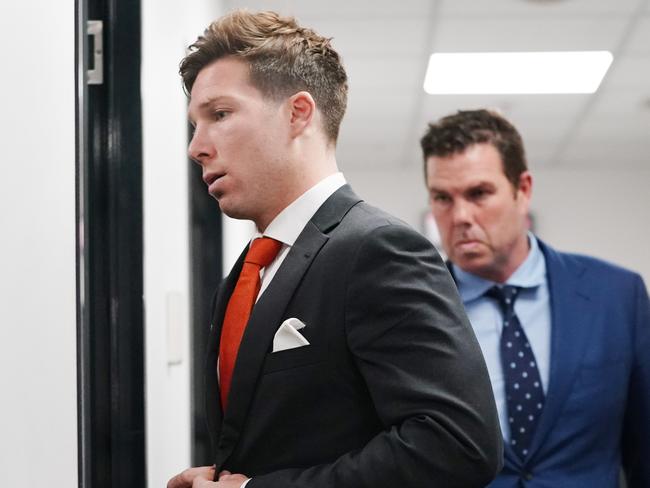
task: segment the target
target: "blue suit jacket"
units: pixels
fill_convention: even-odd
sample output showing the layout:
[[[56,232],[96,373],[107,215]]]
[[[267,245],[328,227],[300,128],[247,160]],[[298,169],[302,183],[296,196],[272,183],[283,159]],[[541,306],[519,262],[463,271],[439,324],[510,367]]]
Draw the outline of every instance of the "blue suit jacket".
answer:
[[[618,488],[620,467],[625,469],[629,488],[650,488],[650,302],[642,278],[637,274],[597,259],[579,255],[561,253],[540,242],[546,261],[551,302],[552,318],[550,376],[545,406],[533,439],[529,456],[522,462],[506,444],[504,469],[490,487],[571,488]]]

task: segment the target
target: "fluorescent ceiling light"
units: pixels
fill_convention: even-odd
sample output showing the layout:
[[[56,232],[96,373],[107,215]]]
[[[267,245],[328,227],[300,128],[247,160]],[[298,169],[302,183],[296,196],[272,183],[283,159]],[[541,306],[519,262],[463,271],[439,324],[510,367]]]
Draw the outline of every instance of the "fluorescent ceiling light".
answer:
[[[586,51],[582,52],[510,52],[488,53],[435,53],[431,55],[424,82],[424,90],[430,94],[527,94],[594,93],[598,88],[613,59],[612,53],[606,51]]]

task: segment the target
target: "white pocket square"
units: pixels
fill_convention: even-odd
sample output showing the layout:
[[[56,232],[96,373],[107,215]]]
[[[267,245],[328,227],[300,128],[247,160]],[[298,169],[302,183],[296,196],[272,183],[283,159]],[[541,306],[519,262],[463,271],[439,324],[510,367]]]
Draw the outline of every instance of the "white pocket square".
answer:
[[[310,344],[298,330],[304,328],[305,324],[297,318],[289,318],[282,323],[275,334],[273,341],[273,352],[277,352],[300,347],[305,346]]]

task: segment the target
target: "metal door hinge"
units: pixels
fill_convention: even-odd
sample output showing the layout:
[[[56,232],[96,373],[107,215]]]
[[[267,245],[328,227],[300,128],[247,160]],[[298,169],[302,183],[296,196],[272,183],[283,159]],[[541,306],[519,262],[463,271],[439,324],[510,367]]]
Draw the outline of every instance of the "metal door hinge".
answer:
[[[103,21],[91,20],[93,21],[87,21],[87,34],[93,37],[93,67],[87,71],[87,83],[90,85],[99,85],[103,84]]]

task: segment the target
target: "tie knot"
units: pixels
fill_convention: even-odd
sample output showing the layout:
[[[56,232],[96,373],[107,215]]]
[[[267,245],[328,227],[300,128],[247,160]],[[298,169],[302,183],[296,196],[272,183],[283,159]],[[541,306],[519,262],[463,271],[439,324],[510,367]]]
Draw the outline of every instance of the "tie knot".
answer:
[[[274,260],[282,246],[281,242],[268,237],[262,237],[253,240],[252,244],[245,258],[245,262],[255,264],[263,268],[269,265]]]
[[[488,290],[485,294],[489,297],[493,298],[499,301],[502,306],[506,308],[510,308],[514,306],[514,303],[519,292],[521,288],[516,286],[509,285],[505,285],[500,287],[494,286]]]

